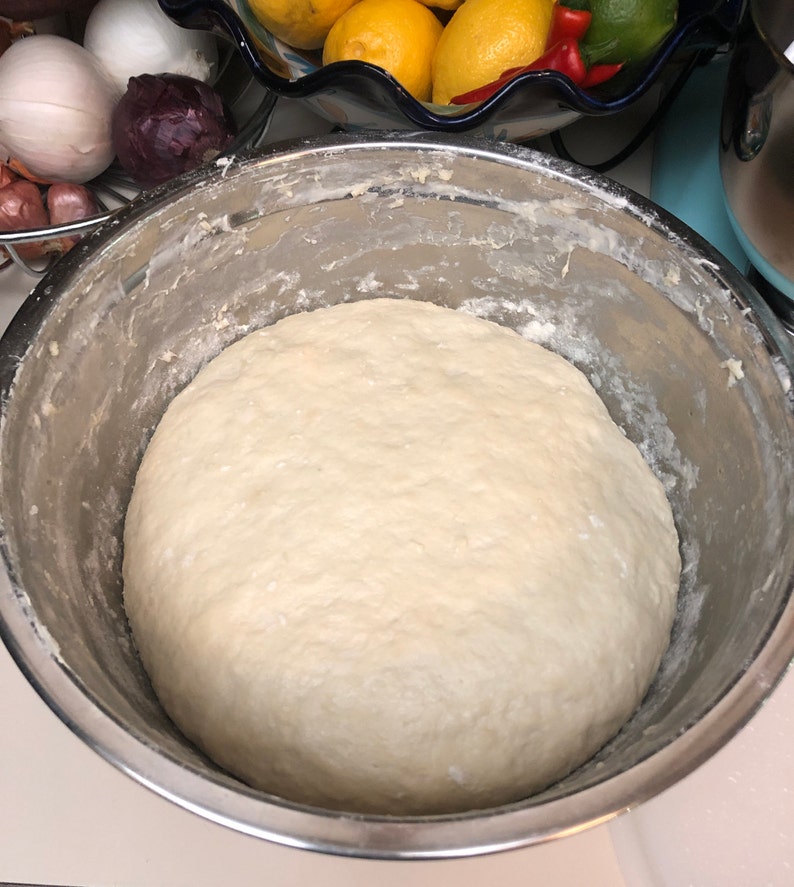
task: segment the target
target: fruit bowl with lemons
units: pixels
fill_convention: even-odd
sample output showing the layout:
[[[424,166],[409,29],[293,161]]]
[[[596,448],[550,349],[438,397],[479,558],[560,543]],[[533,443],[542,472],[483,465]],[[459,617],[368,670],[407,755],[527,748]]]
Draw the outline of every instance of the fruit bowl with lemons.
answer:
[[[560,128],[581,117],[617,113],[639,99],[670,65],[708,53],[731,40],[744,6],[743,0],[159,0],[161,8],[178,23],[227,35],[234,42],[257,80],[278,95],[305,100],[316,113],[343,129],[416,130],[459,132],[520,142]]]

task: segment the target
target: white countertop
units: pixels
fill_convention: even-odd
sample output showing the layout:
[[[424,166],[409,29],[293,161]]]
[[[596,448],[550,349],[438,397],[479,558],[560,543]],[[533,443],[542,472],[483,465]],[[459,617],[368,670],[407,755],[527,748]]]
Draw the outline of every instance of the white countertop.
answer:
[[[83,743],[46,707],[0,644],[0,698],[3,702],[0,724],[0,883],[117,887],[213,887],[217,885],[288,887],[306,884],[393,887],[552,885],[558,887],[787,887],[794,885],[794,678],[790,672],[758,715],[718,754],[682,782],[655,799],[607,824],[536,847],[472,859],[430,862],[386,862],[338,858],[281,847],[210,822],[158,796],[107,763]],[[0,272],[0,328],[4,328],[35,281],[15,269]],[[615,177],[647,194],[649,164],[642,154],[615,172]],[[271,130],[270,138],[300,134],[306,121],[291,122]]]

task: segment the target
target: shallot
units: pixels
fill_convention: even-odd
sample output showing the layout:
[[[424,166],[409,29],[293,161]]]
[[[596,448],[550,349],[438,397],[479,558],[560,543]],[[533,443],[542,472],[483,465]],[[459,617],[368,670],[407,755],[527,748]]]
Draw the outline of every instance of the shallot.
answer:
[[[122,92],[127,88],[129,78],[142,74],[178,73],[210,83],[217,71],[218,52],[215,37],[209,32],[183,28],[173,22],[161,9],[156,0],[99,0],[87,20],[83,42],[84,47],[97,57]]]
[[[53,183],[46,191],[46,204],[51,226],[60,226],[90,218],[99,213],[99,208],[93,195],[84,185],[68,183]],[[59,237],[51,242],[50,249],[62,253],[66,252],[80,240],[81,234],[74,234]]]
[[[0,231],[8,232],[46,227],[50,223],[39,187],[24,179],[18,179],[0,188]],[[40,243],[21,243],[14,246],[19,255],[27,259],[39,257],[43,251]]]
[[[37,178],[47,181],[86,182],[105,170],[114,157],[111,133],[112,114],[119,97],[119,91],[92,54],[78,44],[57,35],[39,34],[16,41],[0,58],[0,160],[15,159]]]
[[[39,188],[34,184],[22,178],[0,188],[0,230],[5,231],[22,230],[47,226],[49,220]]]
[[[99,213],[99,209],[94,195],[83,185],[67,183],[54,183],[47,189],[46,198],[46,204],[51,224],[56,226],[84,220]]]

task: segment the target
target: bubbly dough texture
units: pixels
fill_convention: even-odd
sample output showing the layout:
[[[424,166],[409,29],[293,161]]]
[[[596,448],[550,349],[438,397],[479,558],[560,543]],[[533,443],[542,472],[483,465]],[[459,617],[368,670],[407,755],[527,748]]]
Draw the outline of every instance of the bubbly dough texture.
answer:
[[[680,572],[677,534],[663,489],[633,444],[619,430],[585,377],[566,360],[492,322],[418,301],[377,298],[292,316],[236,342],[206,366],[168,408],[147,449],[136,482],[125,527],[125,603],[137,645],[154,686],[172,720],[217,762],[255,787],[295,801],[353,811],[398,814],[445,813],[501,804],[535,793],[583,762],[617,731],[641,701],[670,639]]]

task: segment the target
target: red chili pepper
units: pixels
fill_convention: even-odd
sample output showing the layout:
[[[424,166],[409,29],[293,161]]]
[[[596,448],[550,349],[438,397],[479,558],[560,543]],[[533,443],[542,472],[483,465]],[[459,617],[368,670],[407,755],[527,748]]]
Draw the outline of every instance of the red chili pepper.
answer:
[[[586,76],[586,62],[579,41],[572,39],[566,39],[551,46],[539,57],[528,65],[509,69],[501,74],[499,80],[508,80],[522,73],[539,70],[554,70],[567,75],[577,84]]]
[[[581,9],[573,9],[558,2],[554,4],[549,32],[546,42],[546,49],[566,39],[582,40],[590,25],[592,18],[591,12]]]
[[[501,77],[496,80],[489,83],[453,97],[450,100],[450,104],[456,104],[460,105],[479,102],[489,98],[516,75],[512,75],[507,77]]]
[[[495,81],[452,98],[450,104],[466,104],[485,100],[516,76],[530,71],[555,70],[568,76],[577,85],[583,81],[588,72],[578,42],[574,40],[565,40],[550,48],[529,65],[508,69]]]
[[[578,85],[585,90],[601,84],[607,81],[617,74],[623,67],[623,63],[612,63],[610,64],[603,63],[599,64],[594,64],[589,67],[585,79]]]
[[[576,86],[586,89],[602,84],[615,75],[624,66],[620,64],[604,64],[596,63],[599,56],[603,56],[603,52],[613,44],[603,44],[585,49],[574,39],[563,41],[549,48],[537,59],[528,65],[507,69],[495,81],[452,98],[450,104],[466,104],[484,101],[517,76],[530,71],[555,70],[569,77]]]

